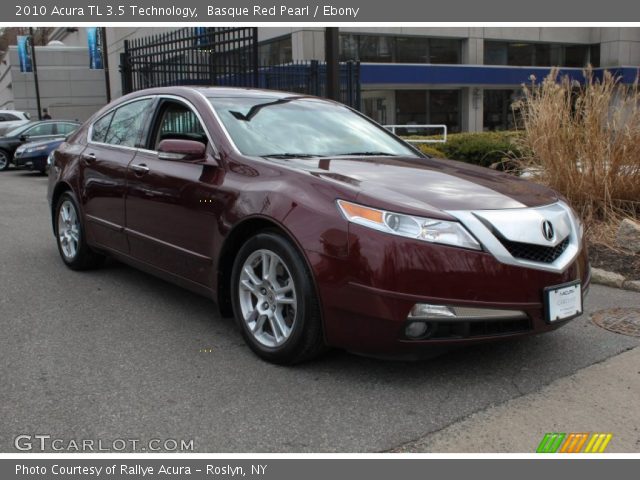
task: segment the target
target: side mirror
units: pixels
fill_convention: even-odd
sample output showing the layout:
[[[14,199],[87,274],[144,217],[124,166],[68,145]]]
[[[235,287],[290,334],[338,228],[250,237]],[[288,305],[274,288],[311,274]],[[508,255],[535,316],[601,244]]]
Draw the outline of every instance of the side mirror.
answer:
[[[175,139],[166,139],[161,141],[158,147],[158,158],[162,160],[168,160],[190,162],[204,162],[206,159],[206,145],[201,142],[191,140]]]
[[[29,138],[29,136],[25,134],[22,134],[19,138],[20,141],[23,142],[27,142]]]

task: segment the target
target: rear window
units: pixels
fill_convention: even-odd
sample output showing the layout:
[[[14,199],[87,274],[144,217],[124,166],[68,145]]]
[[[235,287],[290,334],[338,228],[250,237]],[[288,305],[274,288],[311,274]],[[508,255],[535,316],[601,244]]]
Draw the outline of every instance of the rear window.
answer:
[[[100,143],[104,143],[106,138],[107,133],[112,119],[115,112],[112,112],[102,117],[93,124],[91,136],[91,141]]]
[[[3,113],[1,114],[0,115],[0,121],[16,121],[21,119],[17,116],[13,114],[9,113]]]

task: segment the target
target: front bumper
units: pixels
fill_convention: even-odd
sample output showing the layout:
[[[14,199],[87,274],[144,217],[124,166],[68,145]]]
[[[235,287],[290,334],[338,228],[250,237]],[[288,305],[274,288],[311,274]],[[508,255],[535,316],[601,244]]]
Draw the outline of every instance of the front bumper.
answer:
[[[347,257],[339,258],[307,252],[315,275],[322,306],[326,340],[329,345],[369,354],[395,354],[438,345],[466,344],[547,332],[564,325],[567,321],[550,324],[544,320],[543,288],[580,280],[584,295],[588,290],[590,279],[586,250],[583,246],[573,262],[563,272],[552,272],[501,263],[489,253],[431,244],[397,237],[351,224],[349,228],[349,252]],[[525,319],[503,319],[499,321],[473,321],[444,320],[438,326],[439,333],[422,340],[411,340],[404,334],[409,312],[416,303],[523,311],[526,315]]]
[[[29,168],[32,170],[38,170],[43,171],[46,167],[47,156],[37,155],[14,155],[13,164],[18,168]]]

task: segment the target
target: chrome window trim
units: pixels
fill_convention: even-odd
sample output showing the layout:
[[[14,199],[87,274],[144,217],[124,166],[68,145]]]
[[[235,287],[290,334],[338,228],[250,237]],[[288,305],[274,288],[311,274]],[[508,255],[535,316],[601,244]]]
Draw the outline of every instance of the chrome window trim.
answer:
[[[153,99],[160,99],[164,98],[182,102],[195,114],[202,126],[208,141],[215,155],[219,155],[219,151],[214,142],[207,126],[194,104],[184,97],[172,94],[154,94],[135,98],[114,107],[106,112],[93,122],[91,124],[88,130],[87,139],[87,144],[132,150],[139,152],[158,155],[158,150],[152,150],[140,147],[133,147],[110,144],[102,142],[95,142],[91,140],[91,136],[93,129],[93,125],[98,121],[104,117],[122,106],[132,102],[148,98]],[[192,91],[199,93],[196,89]]]
[[[216,156],[219,152],[215,145],[215,144],[206,124],[194,104],[185,98],[177,95],[169,94],[159,94],[155,96],[158,98],[166,98],[182,102],[186,104],[195,114],[202,126],[208,141]],[[148,152],[152,152],[157,153],[157,150],[145,150]]]
[[[505,212],[513,212],[514,216],[523,210],[535,210],[542,213],[547,209],[555,209],[559,206],[564,210],[570,223],[569,244],[563,253],[552,263],[536,262],[513,257],[501,242],[479,218],[476,214],[480,214],[488,210],[455,210],[446,212],[459,220],[476,238],[489,253],[500,262],[504,264],[529,268],[557,273],[563,272],[578,256],[582,239],[580,237],[580,227],[576,218],[568,205],[561,201],[539,207],[530,207],[501,210]]]

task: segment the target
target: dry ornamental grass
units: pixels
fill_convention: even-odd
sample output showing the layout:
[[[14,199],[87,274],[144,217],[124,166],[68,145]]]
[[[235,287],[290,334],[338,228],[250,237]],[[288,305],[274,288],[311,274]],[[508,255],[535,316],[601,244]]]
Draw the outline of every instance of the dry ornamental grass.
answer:
[[[562,193],[578,212],[589,228],[595,225],[612,225],[622,216],[638,217],[640,213],[640,93],[637,80],[633,85],[624,85],[608,71],[598,78],[588,69],[584,72],[585,82],[581,84],[566,77],[560,78],[556,69],[538,85],[532,78],[532,84],[524,87],[524,96],[513,106],[520,114],[524,131],[522,151],[532,152],[530,157],[522,159],[536,174],[537,179]],[[607,229],[597,228],[607,238]]]

